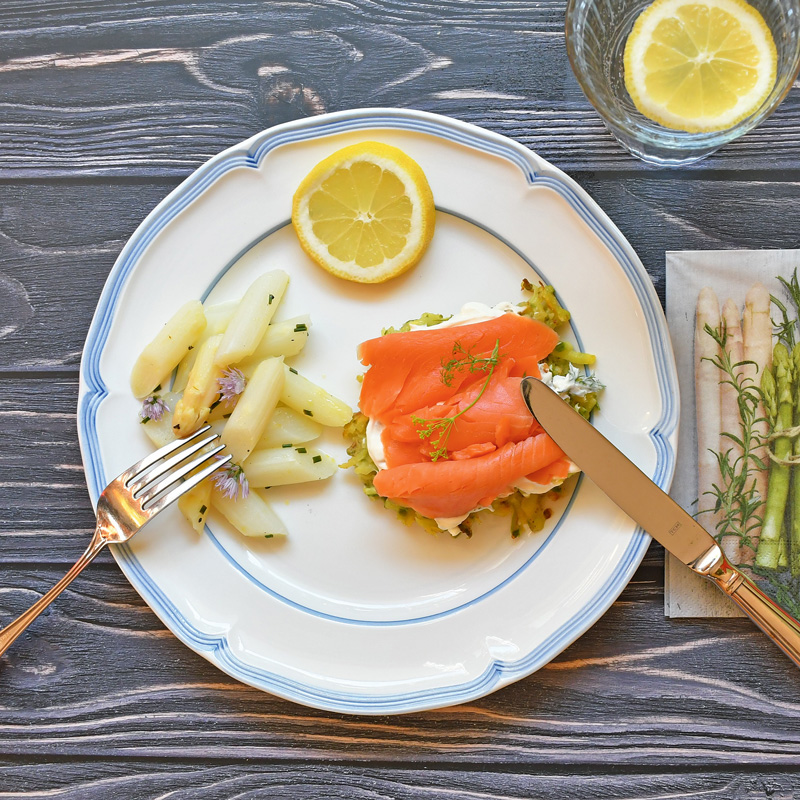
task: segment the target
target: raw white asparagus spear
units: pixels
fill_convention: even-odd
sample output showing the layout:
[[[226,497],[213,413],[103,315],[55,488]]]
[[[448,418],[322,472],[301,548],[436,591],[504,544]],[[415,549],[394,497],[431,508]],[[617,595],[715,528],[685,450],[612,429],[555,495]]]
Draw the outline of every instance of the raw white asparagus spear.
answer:
[[[168,380],[172,372],[202,334],[206,326],[206,321],[202,304],[197,300],[192,300],[180,308],[168,321],[155,337],[144,349],[134,365],[131,376],[131,388],[135,397],[142,398],[153,392],[157,386],[162,385]]]
[[[235,363],[253,354],[263,337],[287,287],[289,278],[287,274],[281,270],[274,270],[255,280],[247,290],[240,301],[226,330],[216,356],[215,363],[222,368]]]
[[[242,534],[249,537],[262,537],[285,536],[288,532],[284,524],[270,506],[263,493],[252,489],[246,498],[231,499],[214,487],[212,491],[212,507],[217,510]]]
[[[721,454],[728,453],[729,463],[733,466],[742,456],[742,449],[740,445],[724,434],[729,433],[741,440],[742,434],[742,427],[738,404],[738,394],[736,388],[724,380],[720,386],[720,404],[721,412],[720,435],[718,450]],[[725,303],[722,310],[722,321],[726,334],[726,348],[732,364],[740,363],[743,359],[743,342],[739,307],[730,297]],[[722,537],[720,544],[726,556],[733,565],[739,564],[742,556],[740,538],[736,535],[729,534]],[[734,370],[737,377],[741,378],[741,367]],[[718,375],[718,380],[723,376]]]
[[[757,282],[751,287],[746,296],[742,327],[743,331],[743,348],[744,360],[755,363],[744,365],[743,376],[750,379],[755,386],[759,386],[764,371],[771,368],[773,351],[772,342],[772,324],[770,316],[771,301],[769,292],[763,284]],[[766,465],[765,469],[755,473],[755,489],[761,499],[762,503],[753,513],[759,517],[763,516],[763,504],[767,496],[769,459],[766,445],[754,450],[754,454]],[[753,564],[760,533],[760,526],[756,526],[750,533],[752,548],[745,548],[742,554],[742,563]],[[757,414],[759,420],[754,427],[755,433],[764,438],[769,434],[769,427],[765,417],[763,403],[759,403]]]
[[[232,455],[234,463],[241,464],[250,454],[261,437],[277,404],[284,382],[283,357],[264,360],[256,369],[238,400],[222,433],[221,442],[227,446],[227,452]]]
[[[721,424],[720,385],[720,371],[710,360],[720,356],[719,346],[705,330],[706,325],[715,330],[720,329],[720,316],[718,299],[712,289],[705,287],[700,291],[697,302],[694,344],[695,364],[695,392],[697,427],[698,489],[698,505],[701,510],[709,509],[713,502],[712,497],[707,492],[712,491],[715,484],[719,486],[721,482],[719,466],[715,453],[719,445]],[[708,512],[699,517],[703,525],[715,536],[720,514]]]

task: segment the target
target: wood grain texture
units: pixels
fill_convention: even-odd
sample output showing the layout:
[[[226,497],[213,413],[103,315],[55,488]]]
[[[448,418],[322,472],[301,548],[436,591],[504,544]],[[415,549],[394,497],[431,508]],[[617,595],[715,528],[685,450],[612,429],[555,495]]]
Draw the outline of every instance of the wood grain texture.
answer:
[[[498,770],[409,769],[314,765],[205,764],[165,763],[157,765],[127,759],[123,762],[91,762],[92,777],[87,777],[85,768],[70,763],[41,761],[34,766],[19,767],[13,762],[0,762],[4,783],[4,799],[23,800],[53,795],[64,800],[161,800],[171,796],[199,800],[271,798],[278,800],[301,797],[307,800],[408,800],[423,797],[446,797],[452,800],[634,800],[662,800],[673,797],[682,800],[768,800],[793,800],[799,777],[791,772],[774,772],[764,775],[740,774],[728,770],[711,774],[621,771],[611,775],[555,771],[547,774]]]
[[[127,239],[154,205],[194,169],[218,151],[276,123],[349,107],[401,106],[444,113],[511,136],[567,170],[593,195],[635,247],[663,300],[665,249],[798,247],[800,96],[793,91],[777,114],[758,129],[694,169],[655,172],[623,154],[582,94],[568,66],[563,39],[564,0],[245,0],[6,0],[0,11],[0,625],[53,585],[84,547],[93,524],[76,438],[77,368],[85,335],[106,276]],[[473,704],[421,714],[364,719],[309,710],[236,683],[174,639],[136,594],[105,552],[0,663],[0,797],[132,800],[163,798],[332,798],[596,800],[786,800],[800,796],[800,673],[746,620],[664,620],[661,547],[652,546],[630,585],[598,624],[539,673]]]
[[[35,13],[36,2],[6,4],[0,14],[2,116],[0,120],[0,177],[71,175],[184,175],[220,150],[276,123],[324,112],[357,107],[396,106],[417,108],[458,117],[517,139],[565,169],[617,169],[636,174],[647,170],[617,147],[573,78],[565,51],[563,31],[564,3],[554,0],[528,5],[515,0],[488,2],[409,3],[356,0],[347,3],[317,2],[143,3],[104,1],[88,3],[47,3],[44,13]],[[746,161],[751,168],[797,169],[797,142],[800,137],[800,98],[793,92],[773,119],[705,163],[703,170],[729,169]]]
[[[173,181],[106,180],[0,184],[0,303],[6,310],[0,322],[0,371],[76,371],[87,329],[106,277],[122,247],[142,219],[177,183]],[[791,248],[800,246],[800,230],[786,221],[800,215],[800,182],[789,180],[771,182],[764,176],[757,180],[678,180],[658,172],[651,177],[605,178],[592,173],[574,173],[574,177],[589,191],[636,249],[664,301],[665,249]]]
[[[680,767],[692,762],[731,770],[741,765],[787,768],[800,762],[800,673],[746,620],[674,622],[663,619],[661,585],[646,579],[633,581],[605,617],[550,665],[530,677],[477,702],[448,709],[396,717],[360,718],[305,709],[233,682],[175,640],[140,601],[115,567],[99,567],[81,577],[0,663],[4,692],[0,700],[0,754],[20,758],[112,759],[125,758],[314,762],[518,765],[575,767],[602,772],[625,767]],[[54,570],[3,570],[10,586],[0,593],[0,616],[11,616],[55,580]]]

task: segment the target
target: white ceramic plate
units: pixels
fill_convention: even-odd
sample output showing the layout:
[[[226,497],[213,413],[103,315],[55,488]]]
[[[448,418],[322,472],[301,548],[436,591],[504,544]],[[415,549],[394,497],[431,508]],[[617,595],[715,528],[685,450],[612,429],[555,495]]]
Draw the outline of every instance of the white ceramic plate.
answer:
[[[270,129],[211,159],[155,208],[125,246],[107,281],[88,335],[81,368],[79,432],[88,485],[94,502],[107,482],[150,450],[127,381],[136,355],[181,302],[193,297],[221,301],[239,296],[255,275],[279,266],[292,275],[282,317],[310,311],[313,325],[309,345],[294,365],[355,407],[358,395],[356,344],[425,311],[453,313],[466,301],[518,300],[522,277],[551,282],[573,316],[572,337],[597,357],[597,372],[608,387],[595,424],[665,490],[672,479],[678,400],[673,358],[663,315],[650,281],[634,252],[598,206],[568,177],[514,141],[444,117],[414,111],[362,110],[315,117]],[[472,700],[537,670],[590,627],[616,598],[639,564],[649,540],[587,480],[580,481],[542,532],[513,540],[502,517],[478,528],[472,539],[427,535],[366,498],[353,474],[342,471],[325,484],[271,490],[275,506],[292,533],[286,541],[242,539],[215,518],[199,538],[174,511],[167,512],[114,555],[125,574],[155,612],[180,640],[239,680],[303,704],[345,712],[371,714],[413,711]],[[380,286],[361,286],[333,278],[314,266],[301,251],[288,220],[293,190],[314,164],[340,147],[372,138],[399,146],[419,162],[429,179],[438,207],[436,237],[421,263],[406,275]],[[342,461],[346,458],[340,432],[329,430],[321,446]]]

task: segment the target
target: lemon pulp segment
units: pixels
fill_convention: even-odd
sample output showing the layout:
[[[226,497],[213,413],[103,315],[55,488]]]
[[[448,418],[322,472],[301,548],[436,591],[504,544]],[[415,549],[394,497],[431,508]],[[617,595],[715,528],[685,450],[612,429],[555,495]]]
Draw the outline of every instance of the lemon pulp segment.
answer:
[[[400,149],[376,142],[364,142],[338,151],[316,165],[301,183],[294,196],[292,220],[302,247],[313,260],[330,272],[343,278],[366,283],[380,282],[400,274],[418,262],[431,240],[435,223],[435,210],[431,191],[422,168]]]
[[[637,19],[626,43],[624,58],[625,85],[634,103],[642,114],[666,127],[692,132],[721,130],[730,127],[759,109],[775,84],[777,56],[771,31],[758,11],[743,0],[656,0]]]

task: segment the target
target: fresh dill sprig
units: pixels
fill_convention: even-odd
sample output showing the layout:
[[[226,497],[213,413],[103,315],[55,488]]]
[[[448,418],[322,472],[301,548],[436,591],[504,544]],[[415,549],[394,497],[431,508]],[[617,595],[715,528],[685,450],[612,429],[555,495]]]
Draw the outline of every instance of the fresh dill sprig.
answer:
[[[417,431],[421,440],[431,439],[432,451],[430,455],[432,462],[448,458],[447,442],[457,419],[473,407],[481,398],[490,382],[495,368],[501,357],[499,353],[500,340],[497,339],[491,355],[487,358],[479,358],[464,350],[459,341],[454,344],[452,354],[456,357],[442,364],[441,379],[446,386],[450,386],[456,372],[467,369],[471,372],[488,372],[486,379],[476,397],[468,406],[452,416],[441,418],[424,418],[412,415],[412,422],[416,425],[423,426]]]
[[[761,524],[761,518],[755,513],[762,502],[756,490],[755,472],[765,469],[767,465],[754,453],[763,442],[757,426],[764,418],[759,415],[759,405],[762,399],[762,390],[749,376],[743,374],[742,368],[755,362],[745,361],[733,362],[730,351],[726,349],[728,332],[724,329],[713,329],[707,324],[704,330],[720,347],[720,355],[706,359],[720,370],[724,376],[720,384],[731,386],[736,393],[740,422],[740,431],[738,436],[733,432],[722,432],[722,436],[730,440],[733,445],[726,450],[721,449],[713,453],[718,462],[721,476],[720,485],[715,484],[706,494],[711,495],[714,501],[713,511],[721,516],[717,526],[717,537],[732,535],[738,537],[742,545],[752,546],[751,532]],[[734,445],[741,451],[735,455]]]
[[[497,339],[495,348],[489,357],[480,357],[473,355],[472,350],[465,351],[460,341],[454,343],[452,351],[453,358],[447,361],[443,359],[440,374],[442,382],[447,386],[451,386],[456,372],[462,372],[466,370],[472,373],[489,369],[494,367],[499,359],[497,352],[500,343]]]

